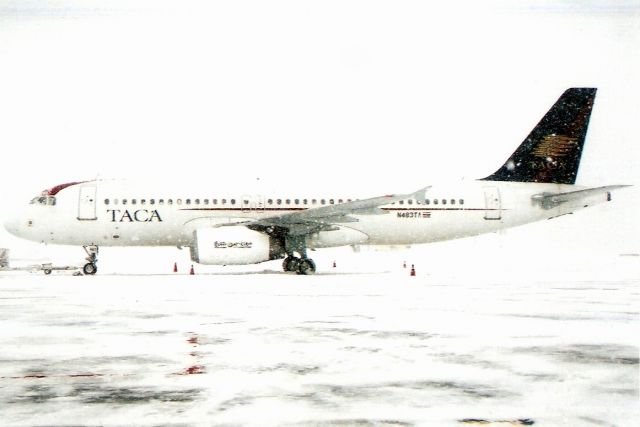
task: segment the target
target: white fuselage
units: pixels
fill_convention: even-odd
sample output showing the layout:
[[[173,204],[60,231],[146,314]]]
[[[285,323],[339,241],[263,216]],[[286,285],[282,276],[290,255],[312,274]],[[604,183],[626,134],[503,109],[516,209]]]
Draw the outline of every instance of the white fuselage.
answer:
[[[77,184],[60,190],[49,203],[33,203],[12,222],[6,226],[12,233],[37,242],[68,245],[123,246],[187,246],[191,244],[196,230],[224,224],[255,220],[302,210],[355,200],[353,196],[328,193],[315,195],[291,193],[271,194],[258,194],[250,189],[243,192],[165,192],[160,188],[143,187],[139,189],[123,181],[98,181]],[[582,189],[573,185],[480,181],[472,181],[450,185],[429,187],[425,194],[425,199],[409,199],[382,206],[386,214],[353,214],[357,221],[341,223],[337,230],[324,232],[307,239],[307,247],[328,247],[352,244],[419,244],[476,235],[562,215],[607,200],[604,194],[546,209],[531,198],[536,194],[569,192]]]

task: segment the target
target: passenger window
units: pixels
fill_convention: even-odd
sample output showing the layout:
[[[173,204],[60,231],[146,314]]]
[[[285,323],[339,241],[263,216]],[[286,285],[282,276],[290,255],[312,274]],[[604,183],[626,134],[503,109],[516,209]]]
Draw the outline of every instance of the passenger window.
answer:
[[[249,205],[249,200],[245,200],[247,199],[243,200],[243,204],[246,206],[247,205]]]
[[[312,205],[316,205],[317,204],[317,200],[316,199],[312,199]]]
[[[282,204],[282,199],[277,199],[277,204],[280,205]]]
[[[409,199],[408,202],[409,205],[412,205],[413,204],[413,200],[411,199]]]
[[[321,199],[320,203],[323,205],[325,205],[326,202],[325,199]]]
[[[209,199],[204,199],[203,203],[205,204],[203,205],[209,205]]]
[[[176,202],[179,206],[180,205],[182,204],[182,199],[177,199]]]
[[[194,204],[199,205],[200,203],[200,199],[195,199],[194,202]]]
[[[433,204],[437,205],[438,203],[438,199],[434,199],[433,202]]]
[[[425,199],[425,205],[429,205],[430,204],[430,200],[429,199]]]
[[[118,199],[114,199],[113,204],[116,205],[118,204]]]
[[[340,204],[344,203],[343,202],[343,199],[339,199],[338,202]]]
[[[212,199],[213,205],[217,205],[218,201],[217,199],[213,199],[213,201]]]
[[[308,204],[308,200],[306,199],[304,199],[303,202],[304,205],[307,205]]]
[[[442,199],[442,204],[445,205],[447,204],[447,200],[446,199]]]
[[[399,203],[400,205],[404,205],[404,201],[402,200],[400,200]]]
[[[109,199],[105,199],[104,202],[105,205],[108,205],[109,203]]]
[[[150,205],[154,205],[155,203],[155,199],[150,199],[149,201]]]
[[[296,205],[299,205],[299,199],[295,199],[294,202]]]
[[[464,204],[464,200],[462,199],[460,199],[459,202],[460,205],[463,205]]]
[[[122,199],[122,204],[125,205],[127,204],[127,199]]]
[[[452,205],[455,205],[456,202],[455,199],[451,199],[450,202]]]
[[[227,201],[225,200],[227,199],[222,199],[221,202],[221,204],[225,205]]]
[[[161,205],[165,204],[164,203],[164,199],[159,199],[158,203]]]
[[[141,205],[145,205],[146,204],[146,200],[145,199],[141,199],[140,202]]]
[[[168,199],[167,203],[170,205],[173,205],[173,200],[172,199]]]
[[[132,199],[131,202],[132,205],[136,205],[137,203],[136,199]]]
[[[286,203],[288,206],[291,202],[291,200],[290,199],[286,199]]]
[[[185,202],[188,206],[189,205],[191,204],[191,199],[186,199]]]
[[[274,204],[273,203],[273,199],[268,199],[267,203],[270,205]]]
[[[334,204],[334,199],[330,199],[329,202],[330,204]]]

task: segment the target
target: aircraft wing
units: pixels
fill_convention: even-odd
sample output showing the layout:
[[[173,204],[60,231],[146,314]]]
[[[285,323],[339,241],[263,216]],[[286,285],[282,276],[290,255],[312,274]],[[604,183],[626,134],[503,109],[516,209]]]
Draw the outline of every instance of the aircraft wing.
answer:
[[[543,209],[551,209],[563,203],[573,201],[580,200],[587,197],[607,194],[612,190],[628,187],[630,185],[613,185],[611,186],[606,186],[561,193],[550,193],[546,192],[532,196],[532,200],[536,203],[539,203]]]
[[[298,235],[307,234],[323,230],[330,230],[335,228],[331,224],[359,221],[351,215],[370,215],[387,214],[387,211],[380,209],[381,206],[390,204],[394,202],[411,198],[424,199],[425,193],[430,187],[425,187],[411,194],[388,195],[338,204],[317,207],[253,221],[243,222],[225,225],[239,225],[254,226],[258,228],[286,228],[289,234]]]

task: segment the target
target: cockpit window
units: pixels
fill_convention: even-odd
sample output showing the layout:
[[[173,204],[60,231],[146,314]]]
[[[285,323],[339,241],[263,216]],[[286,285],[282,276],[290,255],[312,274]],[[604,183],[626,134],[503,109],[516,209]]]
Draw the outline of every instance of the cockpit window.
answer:
[[[52,206],[56,204],[56,198],[53,196],[41,196],[33,198],[30,202],[30,204],[35,204]]]

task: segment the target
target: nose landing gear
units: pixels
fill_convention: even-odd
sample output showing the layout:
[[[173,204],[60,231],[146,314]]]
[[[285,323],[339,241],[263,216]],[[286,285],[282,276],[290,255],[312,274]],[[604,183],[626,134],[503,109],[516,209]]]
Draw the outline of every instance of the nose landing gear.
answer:
[[[98,246],[92,245],[87,246],[82,246],[88,256],[84,259],[88,262],[83,266],[82,270],[85,275],[95,275],[97,271],[97,262]]]

